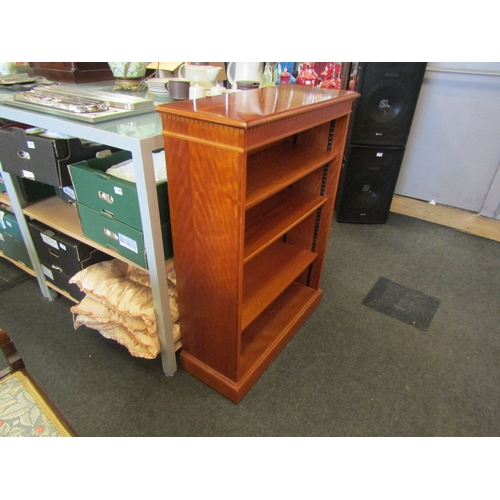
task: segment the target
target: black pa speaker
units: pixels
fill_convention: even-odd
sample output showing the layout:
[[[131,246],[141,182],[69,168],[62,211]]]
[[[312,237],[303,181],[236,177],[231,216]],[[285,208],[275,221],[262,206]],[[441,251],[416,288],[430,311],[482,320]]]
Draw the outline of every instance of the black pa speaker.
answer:
[[[413,62],[385,62],[383,63],[359,63],[357,67],[356,81],[354,89],[360,93],[360,98],[355,102],[348,142],[354,144],[362,144],[396,146],[405,146],[409,135],[411,125],[427,63]]]
[[[350,87],[360,93],[360,98],[354,103],[346,144],[344,159],[335,206],[336,217],[338,222],[369,223],[385,223],[387,220],[414,114],[427,63],[411,62],[390,62],[386,63],[355,63],[350,79]]]
[[[337,222],[364,223],[386,223],[404,153],[404,147],[350,145],[346,151],[346,166],[340,180],[335,209]]]

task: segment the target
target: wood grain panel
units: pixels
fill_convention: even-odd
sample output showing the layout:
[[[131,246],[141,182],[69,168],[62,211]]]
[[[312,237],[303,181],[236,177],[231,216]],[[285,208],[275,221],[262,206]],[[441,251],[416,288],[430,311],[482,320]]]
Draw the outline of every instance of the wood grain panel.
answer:
[[[243,238],[243,208],[244,176],[239,175],[243,167],[240,156],[229,150],[222,150],[214,154],[213,147],[205,144],[183,141],[167,137],[165,145],[171,152],[167,160],[168,165],[182,161],[186,169],[169,169],[169,197],[171,201],[171,218],[174,253],[178,252],[182,257],[176,260],[179,301],[180,322],[183,333],[183,345],[186,351],[229,377],[236,377],[239,341],[233,333],[239,330],[240,321]],[[218,312],[222,306],[224,314]]]

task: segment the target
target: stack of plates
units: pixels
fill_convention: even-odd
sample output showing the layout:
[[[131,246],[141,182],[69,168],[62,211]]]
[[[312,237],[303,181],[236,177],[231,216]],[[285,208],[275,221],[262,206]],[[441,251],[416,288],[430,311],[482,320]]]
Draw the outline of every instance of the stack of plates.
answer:
[[[151,78],[147,80],[147,82],[149,91],[153,94],[160,95],[168,94],[168,90],[166,89],[165,85],[168,81],[168,78]]]

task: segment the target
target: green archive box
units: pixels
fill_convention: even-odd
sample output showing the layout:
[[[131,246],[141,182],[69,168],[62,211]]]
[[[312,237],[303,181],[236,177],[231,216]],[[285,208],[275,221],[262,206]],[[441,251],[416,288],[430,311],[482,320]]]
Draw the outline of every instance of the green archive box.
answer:
[[[2,251],[5,256],[15,261],[19,262],[28,268],[33,269],[29,255],[23,240],[19,240],[15,238],[10,234],[6,232],[2,232],[0,227],[0,251]]]
[[[6,257],[21,263],[27,267],[33,269],[29,255],[21,233],[20,227],[14,214],[0,206],[0,249]]]
[[[112,248],[124,257],[140,266],[144,268],[148,268],[147,259],[144,242],[143,232],[116,219],[110,216],[105,212],[95,210],[81,203],[77,203],[78,212],[82,228],[83,234],[89,238],[108,248]],[[170,222],[166,222],[161,225],[164,250],[164,257],[167,259],[173,256],[173,249]]]
[[[69,166],[70,173],[78,205],[84,205],[96,211],[105,213],[112,218],[136,229],[142,231],[142,225],[136,183],[108,174],[106,170],[113,166],[131,159],[131,153],[127,151],[118,151],[107,157],[82,161]],[[160,219],[162,225],[170,220],[168,200],[167,182],[166,180],[157,184],[157,191]]]
[[[3,204],[0,208],[0,230],[9,234],[13,237],[18,240],[23,241],[23,238],[21,230],[15,214],[5,206]]]

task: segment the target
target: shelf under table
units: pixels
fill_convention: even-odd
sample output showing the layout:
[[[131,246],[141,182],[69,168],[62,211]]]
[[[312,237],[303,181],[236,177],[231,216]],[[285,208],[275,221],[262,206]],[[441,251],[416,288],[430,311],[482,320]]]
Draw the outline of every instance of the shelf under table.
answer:
[[[136,263],[124,257],[114,250],[100,244],[84,235],[81,226],[78,214],[77,208],[58,197],[52,197],[43,200],[31,203],[24,207],[23,211],[26,215],[43,223],[58,231],[85,243],[115,258],[126,262],[134,267],[143,268]],[[173,267],[173,259],[166,260],[166,269]]]

